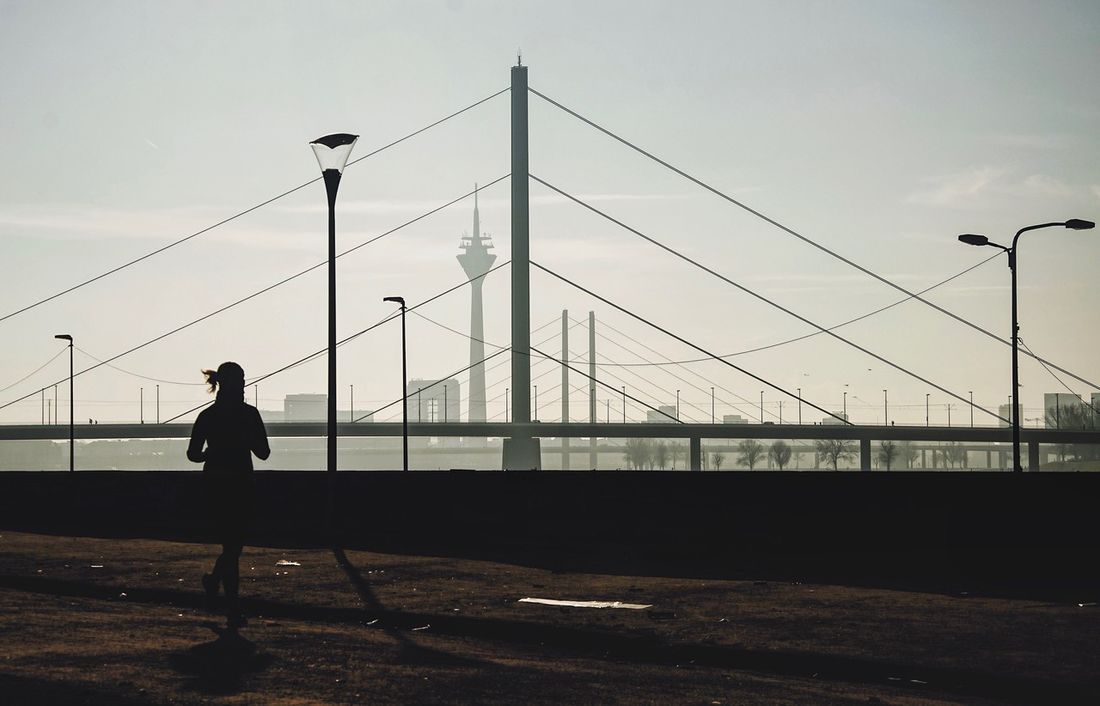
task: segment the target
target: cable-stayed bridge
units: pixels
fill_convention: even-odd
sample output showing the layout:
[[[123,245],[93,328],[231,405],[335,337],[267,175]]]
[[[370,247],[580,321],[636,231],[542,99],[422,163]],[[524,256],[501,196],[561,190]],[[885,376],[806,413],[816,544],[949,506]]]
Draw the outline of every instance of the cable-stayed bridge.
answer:
[[[408,312],[446,329],[419,310],[435,300],[478,287],[484,279],[508,268],[511,287],[511,340],[507,346],[484,340],[476,327],[466,337],[474,343],[470,350],[495,349],[451,375],[480,381],[463,401],[481,405],[504,398],[506,411],[484,419],[411,419],[409,434],[416,437],[494,437],[506,439],[501,465],[511,469],[541,468],[541,439],[559,439],[566,468],[571,456],[585,453],[584,444],[570,448],[570,439],[586,439],[593,468],[599,438],[683,439],[689,446],[689,468],[703,467],[702,439],[850,440],[859,444],[860,468],[871,469],[875,442],[957,442],[991,453],[988,444],[1007,444],[1012,439],[1009,427],[891,426],[886,403],[882,425],[852,425],[845,410],[803,396],[801,389],[784,387],[735,362],[736,357],[697,344],[689,333],[652,321],[629,302],[617,301],[591,285],[530,258],[529,186],[533,182],[699,272],[810,328],[814,332],[773,346],[819,334],[916,381],[985,419],[1009,423],[1002,413],[975,404],[972,398],[841,334],[844,326],[882,313],[904,302],[915,302],[964,327],[1009,347],[1008,340],[930,301],[924,294],[983,264],[979,263],[921,291],[911,290],[774,219],[528,85],[525,65],[511,68],[511,85],[350,162],[349,166],[383,152],[506,94],[511,104],[511,171],[337,254],[342,258],[508,180],[511,193],[511,258],[408,307]],[[840,324],[823,325],[721,272],[717,267],[676,249],[640,225],[628,223],[567,189],[531,172],[528,162],[528,103],[533,96],[714,196],[847,267],[898,292],[897,301]],[[692,361],[671,361],[643,342],[593,318],[576,319],[563,312],[560,335],[531,339],[557,320],[531,327],[531,270],[580,293],[603,310],[613,312],[695,351]],[[146,261],[317,182],[320,178],[296,186],[212,225],[0,317],[0,324]],[[77,371],[77,377],[105,366],[276,289],[328,264],[324,260]],[[190,425],[178,423],[204,404],[151,424],[78,425],[77,439],[185,437]],[[701,360],[713,361],[762,386],[788,403],[788,416],[747,399],[684,365]],[[399,437],[401,425],[392,420],[411,404],[405,396],[338,425],[342,437]],[[1040,468],[1040,444],[1100,444],[1100,433],[1092,429],[1068,430],[1024,429],[1029,469]],[[686,389],[710,396],[710,411],[699,405],[698,395],[671,414],[666,403],[674,392],[634,370],[645,366],[660,367]],[[58,424],[0,426],[0,441],[61,438]],[[323,424],[270,423],[272,437],[321,436]],[[327,355],[324,347],[248,381],[251,386]],[[1100,386],[1082,375],[1022,349],[1044,367],[1096,390]],[[338,341],[341,347],[398,318],[397,312]],[[575,351],[568,344],[570,330],[588,329],[588,351]],[[32,399],[67,378],[0,403],[1,410]],[[751,424],[723,424],[715,415],[716,402]],[[622,349],[641,362],[618,362],[603,352],[607,345]],[[542,409],[561,404],[559,422],[540,422]],[[536,380],[560,372],[560,381],[544,387],[540,405]],[[621,395],[621,422],[612,422],[609,398]],[[485,375],[510,363],[507,375],[488,383]],[[822,424],[802,424],[804,410],[830,422]],[[570,401],[586,400],[586,414],[571,413]],[[628,424],[628,406],[632,417],[648,417],[652,423]],[[607,409],[598,409],[597,389],[603,394]],[[386,413],[388,421],[364,421]]]

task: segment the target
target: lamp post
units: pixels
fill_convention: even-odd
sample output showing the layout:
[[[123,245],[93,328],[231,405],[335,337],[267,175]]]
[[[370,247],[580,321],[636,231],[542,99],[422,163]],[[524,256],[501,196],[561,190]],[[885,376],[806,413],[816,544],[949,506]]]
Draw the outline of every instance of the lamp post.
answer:
[[[801,404],[802,400],[801,395],[801,387],[797,388],[798,398],[798,422],[800,426],[802,424],[801,409]]]
[[[359,136],[339,133],[324,136],[310,143],[320,166],[326,190],[328,209],[328,244],[329,248],[328,271],[328,374],[327,419],[327,471],[329,475],[328,494],[328,521],[332,526],[335,494],[335,475],[337,468],[337,429],[336,408],[337,386],[336,343],[336,251],[335,204],[343,169]]]
[[[961,242],[976,246],[990,246],[998,248],[1006,252],[1008,256],[1008,263],[1011,273],[1011,320],[1012,378],[1011,395],[1013,439],[1013,468],[1015,472],[1023,472],[1020,457],[1020,438],[1018,362],[1018,339],[1017,284],[1016,261],[1018,239],[1024,232],[1051,227],[1063,227],[1074,230],[1083,230],[1095,228],[1095,222],[1078,219],[1070,219],[1063,222],[1052,222],[1028,226],[1017,231],[1009,248],[990,241],[987,236],[975,234],[964,234],[957,236]]]
[[[888,394],[886,389],[883,390],[884,396],[884,426],[889,426],[888,411]]]
[[[626,424],[626,397],[625,386],[622,386],[622,394],[623,416],[623,423]]]
[[[970,405],[970,425],[972,429],[974,425],[973,417],[974,411],[973,395],[973,391],[969,391]]]
[[[930,426],[929,409],[929,405],[930,393],[926,393],[926,427]]]
[[[764,422],[764,417],[763,404],[764,393],[763,389],[760,393],[760,420],[763,425]]]
[[[75,468],[74,433],[74,408],[73,385],[74,374],[73,361],[73,337],[68,334],[54,335],[54,339],[67,340],[70,354],[70,408],[69,431],[69,444],[70,472],[74,472]],[[55,418],[56,420],[57,408],[55,403]]]
[[[679,421],[680,417],[680,391],[678,388],[676,391],[676,420]]]
[[[408,471],[408,418],[407,395],[407,365],[405,316],[406,312],[406,303],[402,296],[392,296],[383,298],[383,302],[393,302],[398,304],[400,308],[401,318],[402,375],[402,393],[403,415],[402,419],[403,443],[403,471]]]

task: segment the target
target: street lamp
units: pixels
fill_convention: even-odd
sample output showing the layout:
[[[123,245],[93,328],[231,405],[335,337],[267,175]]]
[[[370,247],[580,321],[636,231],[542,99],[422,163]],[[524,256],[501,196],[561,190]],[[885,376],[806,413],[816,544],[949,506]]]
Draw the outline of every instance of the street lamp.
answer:
[[[801,395],[801,387],[797,388],[798,398],[798,422],[800,426],[802,424],[801,411],[801,404],[802,400]]]
[[[974,427],[974,410],[973,395],[973,391],[969,391],[970,413],[970,427]]]
[[[69,430],[70,472],[74,472],[75,468],[74,459],[75,459],[74,444],[74,408],[73,385],[74,372],[73,363],[73,337],[68,334],[54,335],[54,339],[67,340],[70,354],[70,411]],[[55,418],[56,420],[57,408],[55,403]]]
[[[1085,230],[1095,228],[1094,222],[1078,219],[1070,219],[1063,222],[1052,222],[1028,226],[1017,231],[1009,248],[990,241],[987,236],[976,234],[964,234],[957,236],[961,242],[976,246],[989,246],[998,248],[1008,253],[1008,263],[1011,273],[1011,320],[1012,380],[1011,396],[1013,439],[1013,467],[1015,472],[1023,472],[1020,457],[1020,443],[1018,348],[1017,283],[1016,265],[1017,243],[1020,236],[1027,231],[1059,226],[1074,230]]]
[[[845,421],[848,420],[846,412],[846,403],[847,391],[843,391],[843,404],[842,415]]]
[[[680,417],[680,391],[678,388],[676,391],[676,420],[679,421]]]
[[[929,405],[930,393],[926,393],[926,427],[930,426],[929,409]]]
[[[886,389],[883,390],[884,396],[884,426],[889,426],[888,411],[888,393]]]
[[[328,209],[328,242],[329,248],[328,271],[328,386],[327,409],[327,470],[329,475],[328,516],[331,525],[333,519],[335,488],[335,475],[337,468],[337,430],[336,409],[337,387],[336,334],[336,275],[335,204],[343,169],[359,136],[339,133],[324,136],[310,143],[320,166],[326,190]]]
[[[407,368],[405,316],[406,312],[406,303],[402,296],[392,296],[383,298],[383,302],[394,302],[400,306],[401,320],[402,370],[403,438],[403,471],[408,471],[408,416],[407,393]]]

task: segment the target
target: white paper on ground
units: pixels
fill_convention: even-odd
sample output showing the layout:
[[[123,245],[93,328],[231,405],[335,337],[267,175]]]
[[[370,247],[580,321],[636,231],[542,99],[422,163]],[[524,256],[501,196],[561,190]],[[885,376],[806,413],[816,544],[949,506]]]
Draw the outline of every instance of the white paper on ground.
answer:
[[[579,601],[524,597],[517,602],[531,603],[555,606],[589,608],[613,608],[639,610],[651,608],[651,604],[641,604],[625,603],[618,601]]]

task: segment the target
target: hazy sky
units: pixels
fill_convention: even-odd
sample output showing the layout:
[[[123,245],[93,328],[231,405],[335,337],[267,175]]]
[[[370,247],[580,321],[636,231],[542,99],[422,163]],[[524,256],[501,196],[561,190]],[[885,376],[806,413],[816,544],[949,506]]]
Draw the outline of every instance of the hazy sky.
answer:
[[[995,253],[957,243],[958,233],[979,232],[1006,244],[1024,224],[1100,216],[1100,6],[1095,2],[321,2],[35,2],[0,2],[0,243],[0,316],[252,206],[318,175],[309,140],[334,131],[361,134],[353,159],[505,87],[520,47],[532,86],[803,234],[910,289],[924,289]],[[317,184],[67,296],[0,323],[0,404],[66,376],[65,355],[11,387],[61,349],[53,334],[71,332],[82,351],[106,359],[326,258],[324,187]],[[531,95],[531,172],[821,325],[833,326],[904,296],[673,174]],[[531,257],[716,353],[734,353],[810,333],[814,329],[669,256],[616,226],[532,183]],[[163,418],[206,400],[198,369],[236,359],[252,379],[326,346],[324,268],[233,309],[78,378],[76,419],[137,420],[140,387],[149,401],[160,378]],[[338,206],[339,247],[344,250],[510,171],[508,94],[346,170]],[[1036,352],[1088,380],[1099,381],[1100,233],[1052,229],[1025,235],[1020,250],[1020,318],[1022,339]],[[948,396],[824,335],[730,360],[831,410],[846,402],[853,421],[881,423],[884,388],[897,423],[923,423],[928,392],[933,423],[946,423]],[[368,327],[392,311],[387,294],[418,302],[464,279],[454,255],[473,215],[471,199],[339,260],[340,336]],[[1009,396],[1009,348],[917,303],[909,302],[838,331],[858,344],[994,410]],[[671,404],[680,388],[685,417],[709,422],[711,383],[719,387],[717,413],[755,414],[762,385],[716,362],[676,369],[602,367],[601,378],[655,403]],[[391,323],[340,349],[341,409],[353,383],[357,410],[369,409],[400,396],[399,329]],[[531,324],[548,324],[566,308],[579,320],[594,308],[598,320],[678,361],[700,354],[533,270]],[[1009,272],[1002,256],[926,295],[938,304],[1006,337],[1009,329]],[[410,314],[410,377],[439,377],[468,365],[467,339]],[[326,368],[321,359],[260,383],[261,408],[281,408],[285,393],[324,392]],[[481,193],[481,220],[503,262],[510,256],[507,180]],[[508,272],[504,268],[486,283],[486,336],[490,343],[509,343]],[[1047,371],[1025,357],[1021,370],[1026,417],[1038,417],[1042,393],[1065,390]],[[467,331],[470,299],[463,289],[422,309],[433,322]],[[559,418],[560,373],[540,362],[540,418]],[[600,338],[604,362],[639,362],[637,345],[602,327],[633,353]],[[504,412],[507,364],[489,372],[490,417]],[[1,423],[40,421],[40,398],[0,410]],[[796,417],[794,400],[766,390],[767,413]],[[559,322],[533,336],[557,355]],[[572,329],[573,358],[585,357],[587,332]],[[969,423],[969,408],[954,402],[953,423]],[[1062,375],[1076,393],[1093,390]],[[78,351],[78,370],[94,362]],[[576,392],[574,413],[588,409]]]

